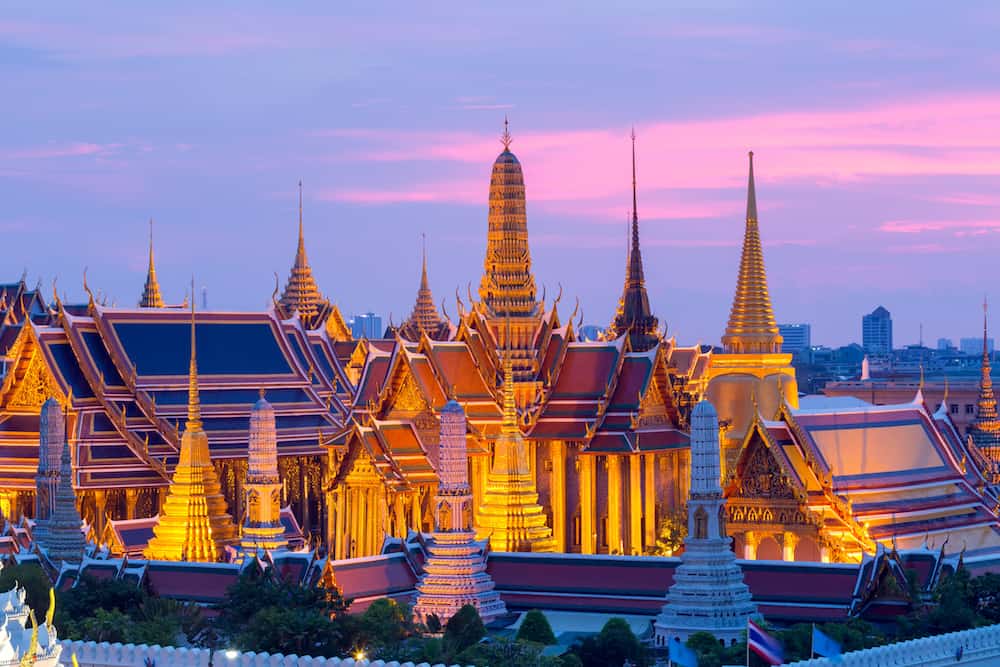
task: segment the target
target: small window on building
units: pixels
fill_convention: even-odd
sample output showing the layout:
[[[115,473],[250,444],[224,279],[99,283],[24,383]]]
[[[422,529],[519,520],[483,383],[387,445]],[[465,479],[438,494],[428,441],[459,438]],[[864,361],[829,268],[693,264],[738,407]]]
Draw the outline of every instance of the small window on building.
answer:
[[[971,415],[975,413],[975,408],[974,404],[966,404],[965,407],[965,412],[967,415]]]
[[[950,413],[953,414],[958,414],[959,412],[959,404],[950,404]]]
[[[550,459],[546,459],[545,461],[544,459],[543,467],[544,471],[548,472],[552,472],[553,470],[553,461]]]

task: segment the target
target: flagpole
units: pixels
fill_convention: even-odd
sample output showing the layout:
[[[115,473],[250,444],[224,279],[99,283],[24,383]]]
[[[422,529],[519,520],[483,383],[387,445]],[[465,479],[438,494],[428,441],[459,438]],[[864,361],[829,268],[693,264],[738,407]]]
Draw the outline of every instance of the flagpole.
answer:
[[[746,667],[749,667],[749,656],[750,652],[749,647],[749,641],[750,621],[748,617],[747,624],[746,655]]]
[[[816,633],[815,623],[812,623],[811,642],[811,646],[810,659],[813,659],[815,656],[814,644],[815,640],[815,631]]]

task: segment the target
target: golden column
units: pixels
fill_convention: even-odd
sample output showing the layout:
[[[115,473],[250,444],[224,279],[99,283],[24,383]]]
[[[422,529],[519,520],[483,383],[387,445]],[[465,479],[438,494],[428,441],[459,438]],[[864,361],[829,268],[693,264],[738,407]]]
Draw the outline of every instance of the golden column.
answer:
[[[629,479],[629,554],[634,555],[641,555],[643,551],[642,510],[642,475],[641,471],[642,457],[639,453],[628,455]]]
[[[562,553],[567,552],[566,537],[566,456],[567,450],[565,441],[557,440],[550,442],[549,448],[552,471],[550,479],[550,501],[552,516],[553,532],[556,542],[555,551]]]
[[[622,526],[622,514],[623,494],[620,456],[614,455],[608,455],[604,458],[607,469],[607,531],[608,553],[624,553],[624,544]]]
[[[655,474],[656,460],[654,454],[643,455],[645,479],[644,498],[645,509],[644,514],[645,540],[647,546],[651,546],[655,544],[657,536],[656,509],[656,497]]]
[[[596,526],[595,471],[595,457],[591,455],[582,455],[577,459],[580,463],[580,474],[579,479],[580,499],[581,535],[581,554],[596,554]]]

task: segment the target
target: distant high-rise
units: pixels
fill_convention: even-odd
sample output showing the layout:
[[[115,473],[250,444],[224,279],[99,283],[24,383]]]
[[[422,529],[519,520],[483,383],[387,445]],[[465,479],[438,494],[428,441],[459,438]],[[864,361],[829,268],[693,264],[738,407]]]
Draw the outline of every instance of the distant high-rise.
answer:
[[[939,338],[937,341],[937,349],[940,351],[946,351],[954,349],[954,344],[951,338]]]
[[[355,339],[365,338],[370,339],[379,339],[383,337],[382,317],[372,312],[368,312],[360,315],[355,315],[348,323],[351,329],[352,335]]]
[[[980,338],[961,338],[959,342],[959,350],[964,354],[972,356],[978,356],[982,354],[984,341]],[[991,355],[994,351],[994,338],[986,338],[985,342],[987,352]]]
[[[788,324],[778,324],[779,332],[783,339],[781,350],[782,353],[800,354],[810,348],[811,344],[811,325],[807,323],[790,323]]]
[[[884,306],[879,306],[869,314],[862,317],[862,344],[866,352],[870,355],[889,355],[893,348],[892,321],[889,311]]]

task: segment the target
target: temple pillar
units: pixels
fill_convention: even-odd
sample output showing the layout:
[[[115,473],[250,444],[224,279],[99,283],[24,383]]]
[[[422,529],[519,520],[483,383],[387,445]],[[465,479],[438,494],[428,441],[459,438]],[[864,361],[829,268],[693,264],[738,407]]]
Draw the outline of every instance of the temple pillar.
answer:
[[[756,560],[757,556],[757,548],[759,541],[758,536],[752,531],[747,531],[744,535],[744,549],[743,558],[746,560]]]
[[[786,532],[783,534],[782,545],[783,550],[782,555],[784,561],[795,561],[795,548],[800,538],[794,533],[790,532]]]
[[[301,476],[301,508],[302,528],[303,532],[307,537],[311,532],[310,492],[308,467],[304,464],[300,466]]]
[[[139,489],[135,488],[125,488],[126,518],[130,520],[136,518],[136,511],[137,501],[139,493]]]
[[[347,508],[348,516],[348,527],[347,540],[345,558],[352,558],[357,555],[358,541],[359,534],[358,530],[361,511],[359,495],[357,489],[351,488],[348,491],[348,504]]]
[[[478,456],[471,458],[472,475],[470,479],[472,489],[474,516],[474,521],[477,526],[481,524],[480,517],[480,508],[482,507],[484,490],[486,487],[486,479],[490,465],[490,456]]]
[[[629,555],[641,555],[643,551],[642,512],[642,457],[638,453],[628,456],[629,478]]]
[[[419,490],[415,488],[412,493],[412,525],[413,529],[419,532],[422,532],[422,513],[420,501],[420,495]]]
[[[831,563],[831,551],[829,547],[825,545],[820,547],[820,561],[824,563]]]
[[[339,536],[337,529],[337,523],[339,519],[341,507],[340,502],[340,494],[335,491],[328,491],[325,495],[325,500],[327,508],[324,539],[327,547],[327,553],[329,558],[336,559],[336,547]]]
[[[550,457],[552,468],[550,487],[550,504],[552,512],[552,527],[556,542],[556,551],[560,553],[567,553],[566,534],[566,455],[567,449],[564,440],[550,441]]]
[[[403,497],[402,493],[395,493],[393,502],[394,506],[395,523],[394,530],[394,536],[401,539],[405,538],[407,530],[406,525],[406,517]]]
[[[656,464],[655,455],[649,454],[642,457],[644,460],[644,472],[645,476],[644,493],[644,515],[645,543],[647,547],[652,547],[656,542],[657,535],[656,508],[655,466]]]
[[[106,522],[107,491],[103,489],[97,489],[93,491],[95,507],[95,519],[94,524],[95,534],[101,539],[103,539]]]
[[[622,526],[622,506],[623,494],[620,456],[614,455],[608,455],[605,460],[608,472],[607,483],[608,549],[609,553],[617,553],[622,554],[624,550],[624,544]]]
[[[596,535],[595,516],[596,512],[594,488],[595,484],[595,457],[590,455],[580,455],[577,459],[580,463],[580,506],[581,528],[581,554],[592,554],[596,553],[595,547]]]
[[[372,489],[376,497],[377,516],[375,523],[375,548],[372,553],[379,553],[387,532],[388,522],[388,506],[385,495],[382,489]]]
[[[12,523],[16,522],[17,518],[13,515],[17,512],[18,498],[18,491],[14,490],[5,490],[0,492],[0,516]]]

